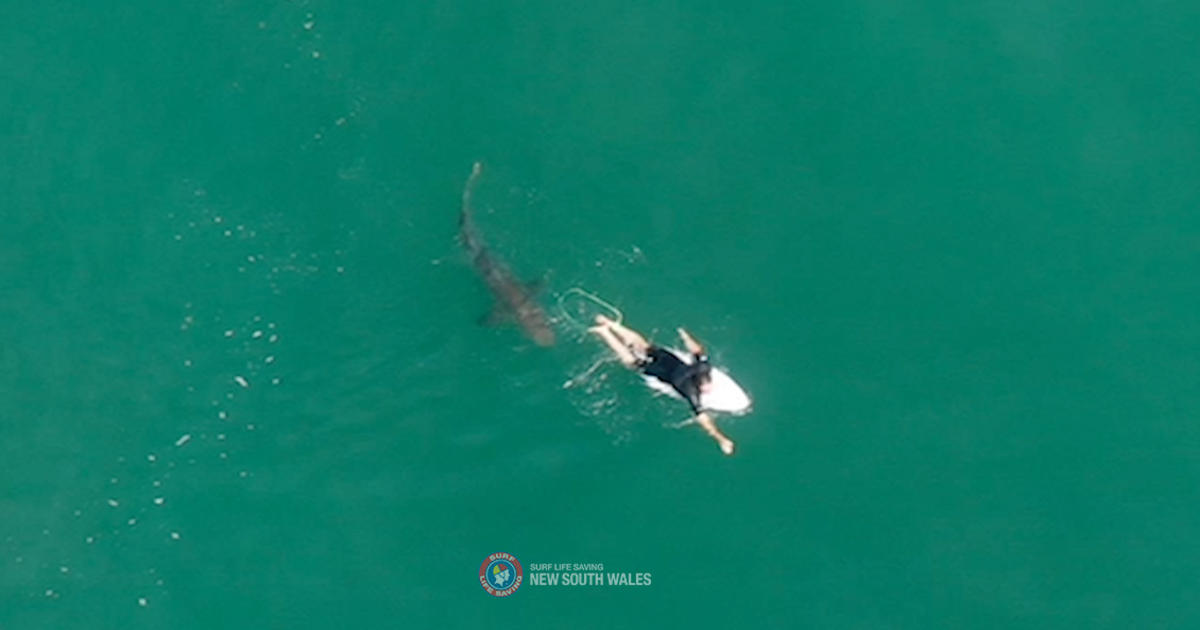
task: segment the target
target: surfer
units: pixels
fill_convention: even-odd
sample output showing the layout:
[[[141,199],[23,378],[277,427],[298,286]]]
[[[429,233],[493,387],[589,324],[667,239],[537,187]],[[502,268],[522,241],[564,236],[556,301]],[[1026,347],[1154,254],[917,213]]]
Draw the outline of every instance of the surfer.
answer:
[[[681,396],[690,406],[696,422],[715,440],[726,455],[734,453],[734,443],[719,430],[711,416],[702,408],[701,395],[712,388],[711,367],[703,346],[682,328],[676,329],[691,356],[690,361],[686,361],[667,349],[650,343],[642,335],[603,315],[596,315],[595,326],[588,329],[601,338],[613,351],[625,366],[655,379],[668,386]]]

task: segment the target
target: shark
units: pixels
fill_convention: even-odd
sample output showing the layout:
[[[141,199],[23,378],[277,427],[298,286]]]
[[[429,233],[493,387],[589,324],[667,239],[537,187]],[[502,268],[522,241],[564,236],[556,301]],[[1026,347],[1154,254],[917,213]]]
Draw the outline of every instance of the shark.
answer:
[[[471,260],[473,266],[495,298],[496,303],[487,321],[493,323],[509,320],[515,321],[529,338],[539,346],[547,347],[554,345],[556,339],[546,313],[536,299],[536,289],[530,284],[521,282],[506,264],[487,247],[474,221],[472,203],[473,192],[482,170],[482,163],[476,162],[464,187],[459,222],[459,233],[460,239]]]

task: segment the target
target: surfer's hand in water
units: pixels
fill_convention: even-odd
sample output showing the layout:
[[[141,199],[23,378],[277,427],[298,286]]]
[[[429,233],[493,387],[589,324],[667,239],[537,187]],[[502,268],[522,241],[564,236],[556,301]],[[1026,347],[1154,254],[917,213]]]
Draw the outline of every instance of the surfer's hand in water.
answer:
[[[720,448],[725,455],[733,455],[735,448],[735,444],[718,429],[712,417],[706,412],[701,412],[695,416],[695,419],[708,434],[717,441]]]

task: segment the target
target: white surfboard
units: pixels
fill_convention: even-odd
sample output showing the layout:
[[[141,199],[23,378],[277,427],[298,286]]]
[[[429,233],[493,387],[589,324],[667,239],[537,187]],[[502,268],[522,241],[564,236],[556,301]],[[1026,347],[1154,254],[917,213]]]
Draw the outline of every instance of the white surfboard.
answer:
[[[701,392],[700,399],[700,405],[703,410],[728,413],[739,415],[747,413],[751,409],[752,402],[746,392],[723,370],[713,367],[711,371],[711,385],[708,391]],[[681,398],[677,392],[668,384],[654,377],[642,374],[643,378],[648,386],[657,391],[677,398]],[[691,364],[693,360],[692,354],[673,348],[665,348],[687,364]]]

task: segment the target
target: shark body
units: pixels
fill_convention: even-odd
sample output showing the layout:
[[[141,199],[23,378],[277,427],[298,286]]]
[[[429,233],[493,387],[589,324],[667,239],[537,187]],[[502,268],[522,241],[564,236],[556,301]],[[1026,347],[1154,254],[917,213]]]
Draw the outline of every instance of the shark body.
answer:
[[[489,320],[494,321],[504,318],[511,318],[521,327],[525,334],[539,346],[552,346],[555,342],[555,335],[549,324],[549,319],[529,286],[518,279],[507,265],[490,251],[482,238],[473,220],[472,195],[478,178],[482,170],[482,163],[476,162],[464,188],[459,223],[460,239],[470,258],[473,266],[496,299],[496,305]]]

